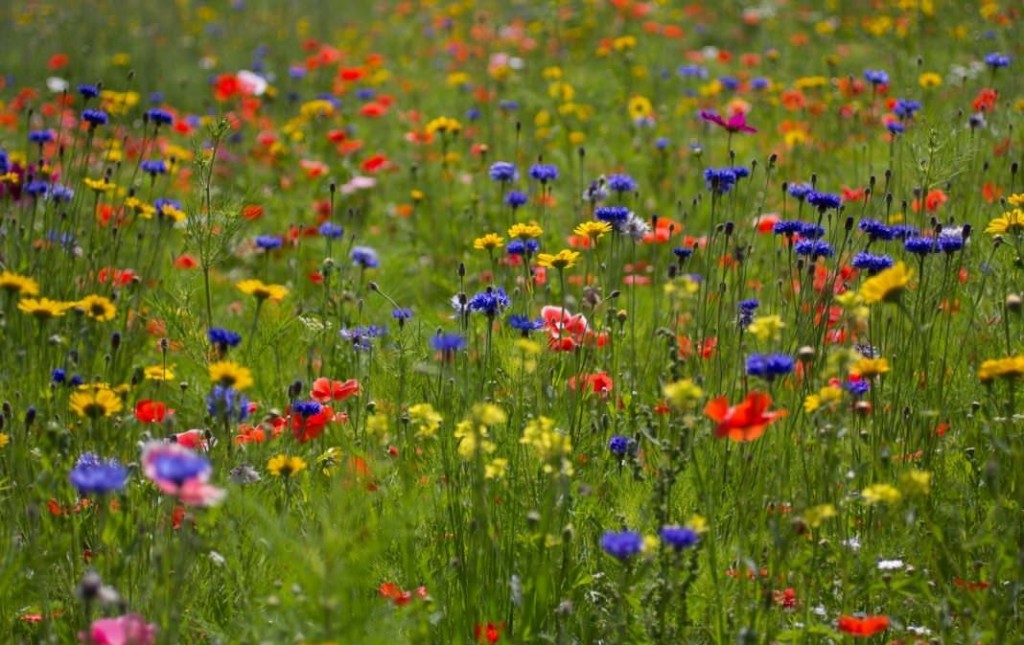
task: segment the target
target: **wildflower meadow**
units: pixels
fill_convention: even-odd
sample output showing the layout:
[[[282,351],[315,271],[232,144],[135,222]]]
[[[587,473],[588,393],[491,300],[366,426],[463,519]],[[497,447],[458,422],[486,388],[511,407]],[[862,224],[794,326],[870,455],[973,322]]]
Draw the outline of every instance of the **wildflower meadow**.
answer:
[[[169,2],[29,0],[0,9],[0,643],[172,644],[548,643],[552,644],[713,643],[1024,643],[1024,391],[1024,156],[1023,6],[1018,0],[784,0],[697,2],[618,0],[176,0]]]

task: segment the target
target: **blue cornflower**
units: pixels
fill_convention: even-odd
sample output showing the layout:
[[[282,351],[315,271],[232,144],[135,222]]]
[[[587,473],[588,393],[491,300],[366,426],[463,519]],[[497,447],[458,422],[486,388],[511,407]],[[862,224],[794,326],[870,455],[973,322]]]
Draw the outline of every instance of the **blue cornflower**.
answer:
[[[331,239],[338,239],[342,237],[344,233],[344,228],[340,225],[330,222],[324,222],[319,228],[318,233],[324,237]]]
[[[889,76],[887,72],[880,70],[865,70],[863,75],[866,80],[873,85],[889,85]]]
[[[511,182],[518,179],[518,172],[514,164],[507,162],[499,161],[492,164],[488,172],[489,176],[493,181],[504,182]]]
[[[24,192],[29,195],[35,197],[39,197],[44,196],[48,193],[50,186],[46,181],[39,180],[35,180],[27,183],[24,188]]]
[[[802,230],[806,223],[798,220],[779,220],[773,226],[773,233],[777,235],[784,235],[788,237],[801,233]]]
[[[55,202],[70,202],[74,195],[74,190],[67,186],[60,184],[52,184],[48,197]]]
[[[367,101],[371,100],[376,97],[376,92],[371,88],[359,88],[356,92],[356,99],[363,101]]]
[[[246,396],[233,388],[220,385],[214,385],[206,400],[208,412],[212,418],[233,421],[243,421],[249,416],[249,402]]]
[[[684,78],[693,78],[704,79],[708,78],[708,71],[703,67],[696,65],[685,65],[677,68],[677,74]]]
[[[894,114],[904,120],[913,118],[914,114],[921,109],[922,106],[920,102],[915,100],[910,100],[899,98],[893,110]]]
[[[893,229],[879,221],[874,219],[866,218],[859,222],[858,228],[867,234],[872,241],[877,240],[891,240],[894,236]]]
[[[801,240],[794,245],[794,249],[797,255],[810,256],[812,260],[822,257],[831,258],[834,254],[834,249],[828,242],[820,240]]]
[[[759,301],[756,299],[749,299],[738,302],[738,307],[739,310],[738,323],[741,329],[745,329],[753,322],[754,314],[760,305]]]
[[[166,110],[159,108],[152,108],[147,110],[145,114],[149,121],[153,123],[157,126],[164,125],[170,125],[173,121],[173,116]]]
[[[854,396],[859,398],[866,394],[870,389],[870,385],[869,381],[862,379],[856,380],[849,380],[844,383],[843,387]]]
[[[625,457],[627,453],[634,453],[636,446],[635,441],[624,436],[616,435],[610,439],[608,446],[610,452],[614,455],[619,458]]]
[[[751,80],[750,85],[751,89],[755,91],[761,91],[767,89],[770,85],[770,80],[766,78],[762,77],[757,77]]]
[[[692,256],[693,252],[693,247],[675,247],[672,252],[679,260],[684,260]]]
[[[534,320],[524,315],[510,315],[507,319],[507,324],[511,327],[521,332],[524,337],[528,336],[531,331],[535,331],[543,328],[544,324],[543,318]]]
[[[41,145],[53,141],[54,137],[53,133],[48,130],[40,130],[36,131],[31,131],[28,136],[30,142],[39,144]]]
[[[738,181],[738,179],[746,178],[750,176],[750,171],[748,168],[741,166],[735,166],[730,168],[730,169],[736,177]]]
[[[84,453],[79,458],[75,466],[69,474],[69,480],[79,494],[83,496],[93,494],[102,495],[122,490],[128,477],[128,469],[115,459],[103,460],[91,453]]]
[[[839,195],[812,191],[805,196],[807,203],[817,208],[821,212],[831,209],[837,209],[842,205],[842,200]]]
[[[534,239],[523,240],[519,239],[513,239],[506,247],[506,253],[512,255],[531,255],[535,253],[539,250],[539,242]]]
[[[515,210],[524,205],[528,202],[528,196],[520,191],[512,190],[507,193],[504,199],[504,204]]]
[[[633,192],[637,190],[638,186],[636,182],[631,176],[624,174],[613,174],[607,178],[607,185],[608,189],[620,194],[628,192]]]
[[[636,532],[630,531],[624,531],[620,532],[608,532],[603,535],[601,539],[601,546],[604,551],[610,555],[620,560],[626,560],[642,551],[644,540],[643,536]]]
[[[400,324],[406,320],[413,318],[413,313],[411,309],[407,308],[397,308],[392,311],[392,318],[399,321]]]
[[[510,305],[510,300],[505,291],[502,287],[488,287],[486,290],[479,292],[470,298],[468,302],[468,306],[470,310],[478,313],[482,313],[489,318],[494,318]]]
[[[558,168],[554,165],[548,164],[535,164],[530,168],[529,173],[530,177],[542,184],[545,184],[558,178],[559,174]]]
[[[509,99],[504,99],[499,102],[499,109],[505,111],[514,111],[518,109],[519,105],[517,101]]]
[[[350,253],[350,257],[355,264],[363,268],[375,268],[379,266],[379,259],[376,250],[370,247],[362,246],[354,246]]]
[[[159,198],[154,201],[154,207],[158,214],[162,214],[165,208],[170,208],[176,210],[183,210],[180,202],[176,200],[164,198]]]
[[[439,333],[431,337],[430,342],[430,347],[435,351],[445,354],[453,353],[466,347],[466,340],[462,335],[454,334]]]
[[[938,236],[938,249],[946,253],[953,253],[962,249],[965,242],[962,229],[958,227],[946,227],[941,230]]]
[[[54,368],[51,373],[51,382],[58,384],[64,384],[66,381],[66,371],[61,368]]]
[[[297,401],[292,406],[292,412],[302,417],[307,419],[320,413],[323,408],[322,404],[316,401]]]
[[[926,255],[936,250],[935,239],[916,236],[914,237],[908,237],[904,242],[904,248],[907,252],[919,255]]]
[[[68,379],[67,383],[68,387],[72,388],[76,388],[84,384],[84,380],[79,374],[74,374]]]
[[[165,96],[163,92],[157,91],[153,91],[148,95],[148,99],[151,104],[159,104],[164,102]]]
[[[155,177],[157,175],[167,173],[167,166],[164,160],[145,160],[139,165],[142,171]]]
[[[373,338],[381,336],[387,333],[387,328],[370,324],[369,326],[346,328],[339,331],[341,338],[351,343],[354,349],[362,351],[366,351],[372,348],[371,342]]]
[[[84,84],[78,86],[77,90],[82,97],[86,99],[96,98],[99,94],[99,90],[97,86],[93,85]]]
[[[107,124],[109,119],[108,115],[105,111],[97,109],[84,109],[81,114],[81,119],[94,127]]]
[[[156,479],[169,481],[180,487],[187,481],[201,477],[210,472],[211,468],[209,460],[204,457],[189,453],[174,453],[164,452],[154,456],[151,463]]]
[[[664,543],[678,551],[693,547],[699,542],[699,534],[691,528],[680,526],[665,526],[660,531],[660,535]]]
[[[665,137],[660,137],[656,139],[655,144],[656,149],[660,150],[664,150],[669,147],[671,144],[671,140]]]
[[[280,248],[284,242],[279,236],[265,235],[260,235],[255,238],[255,242],[256,246],[265,251],[268,251]]]
[[[886,239],[905,239],[909,237],[919,235],[920,231],[918,228],[911,225],[898,224],[892,226],[890,229],[892,237]]]
[[[480,109],[476,107],[472,107],[466,111],[465,116],[468,121],[474,121],[479,119],[481,115]]]
[[[905,125],[901,122],[897,121],[891,121],[886,124],[886,128],[891,134],[896,135],[904,133],[906,129]]]
[[[1008,66],[1011,61],[1010,57],[1000,53],[997,52],[993,53],[986,55],[984,60],[985,64],[994,69]]]
[[[718,169],[712,168],[707,168],[704,172],[704,177],[707,188],[714,193],[723,194],[728,193],[735,184],[737,180],[737,176],[735,172],[732,168],[722,168]]]
[[[603,202],[608,196],[608,190],[607,181],[603,178],[591,182],[584,192],[582,196],[583,201],[593,204]]]
[[[724,76],[717,79],[720,84],[727,90],[731,91],[735,91],[739,86],[739,82],[736,78],[729,76]]]
[[[825,235],[825,228],[817,224],[805,223],[802,222],[798,232],[803,238],[812,239],[818,239]]]
[[[787,192],[791,196],[800,201],[804,201],[809,194],[814,190],[812,185],[805,183],[796,183],[788,186]]]
[[[228,348],[235,347],[240,344],[242,338],[240,334],[224,328],[213,327],[208,330],[208,338],[211,344],[221,352],[226,352]]]
[[[595,209],[594,215],[597,220],[603,221],[613,225],[614,227],[619,228],[627,222],[631,214],[630,209],[624,206],[600,206]]]
[[[864,252],[859,252],[852,257],[851,266],[858,269],[865,270],[872,275],[876,274],[893,266],[894,263],[892,258],[886,255],[875,255]]]
[[[781,376],[787,375],[793,371],[794,363],[792,357],[784,354],[755,354],[748,357],[746,361],[746,373],[751,376],[759,377],[769,381]]]

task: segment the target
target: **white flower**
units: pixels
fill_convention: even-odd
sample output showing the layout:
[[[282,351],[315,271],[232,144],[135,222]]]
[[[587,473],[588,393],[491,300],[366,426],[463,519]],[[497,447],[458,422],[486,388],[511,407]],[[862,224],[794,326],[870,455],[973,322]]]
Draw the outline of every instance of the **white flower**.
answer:
[[[861,548],[861,542],[858,536],[854,536],[850,538],[842,541],[842,544],[850,549],[855,552],[859,551]]]
[[[255,96],[260,96],[264,94],[268,87],[268,81],[261,76],[248,70],[242,70],[237,73],[237,78],[242,85],[250,93]]]
[[[46,81],[47,88],[52,92],[56,93],[60,93],[65,91],[69,88],[69,84],[67,80],[57,77],[49,77]]]
[[[887,571],[903,569],[905,565],[903,561],[899,559],[894,559],[890,560],[882,560],[877,563],[877,568],[882,571]]]

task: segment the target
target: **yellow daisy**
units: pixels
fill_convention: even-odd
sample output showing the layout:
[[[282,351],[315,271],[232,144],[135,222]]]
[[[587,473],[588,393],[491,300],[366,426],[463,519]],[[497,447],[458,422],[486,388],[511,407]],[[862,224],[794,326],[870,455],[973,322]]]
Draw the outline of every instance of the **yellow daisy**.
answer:
[[[299,473],[307,467],[305,460],[298,456],[291,456],[282,454],[269,458],[267,466],[268,470],[273,477],[280,477],[289,478]]]
[[[995,235],[1016,234],[1024,234],[1024,210],[1018,208],[1006,212],[1001,216],[991,220],[985,230],[986,233],[990,233]]]
[[[161,365],[154,366],[149,366],[144,369],[144,375],[147,380],[160,381],[169,381],[174,380],[175,375],[170,366],[165,367]]]
[[[74,306],[78,310],[83,312],[88,317],[101,322],[114,319],[116,315],[116,308],[112,301],[105,297],[97,295],[90,295],[77,302]]]
[[[882,302],[896,302],[907,287],[914,272],[906,266],[905,262],[898,262],[897,264],[867,279],[861,286],[859,292],[865,303],[870,304]]]
[[[112,390],[105,387],[100,388],[79,390],[71,394],[70,401],[71,410],[81,418],[97,419],[101,417],[109,417],[123,410],[123,404],[119,396]]]
[[[251,371],[247,368],[231,361],[219,361],[209,365],[209,374],[210,378],[214,383],[227,387],[231,387],[237,390],[243,390],[250,387],[254,384]]]
[[[4,271],[0,273],[0,289],[13,294],[17,294],[23,296],[33,296],[38,295],[39,291],[38,283],[34,279],[8,271]]]
[[[580,253],[566,249],[564,249],[555,254],[540,253],[537,257],[538,264],[543,267],[552,268],[561,270],[573,267],[579,257]]]
[[[266,284],[256,279],[242,280],[236,285],[239,290],[248,295],[251,295],[261,301],[268,299],[278,302],[284,299],[290,291],[282,285]]]
[[[532,224],[515,224],[509,228],[508,233],[509,237],[524,240],[540,237],[544,230],[540,226],[530,223]]]
[[[40,320],[47,320],[53,318],[64,316],[67,310],[75,304],[51,300],[47,298],[34,299],[32,298],[23,298],[18,303],[18,309],[23,312],[31,315]]]
[[[504,239],[495,233],[489,233],[481,237],[475,239],[473,244],[474,249],[491,251],[499,247],[504,243]]]
[[[596,220],[591,220],[579,224],[574,230],[575,235],[595,241],[604,235],[612,231],[612,226],[607,222]]]

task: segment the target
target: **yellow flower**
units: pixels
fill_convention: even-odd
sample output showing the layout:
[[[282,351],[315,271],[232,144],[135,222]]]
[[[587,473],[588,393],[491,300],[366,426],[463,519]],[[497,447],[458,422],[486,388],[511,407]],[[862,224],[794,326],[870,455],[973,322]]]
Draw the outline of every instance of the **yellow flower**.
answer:
[[[870,358],[862,358],[850,368],[851,374],[860,376],[867,379],[872,379],[890,371],[890,367],[887,359],[883,358],[874,359]]]
[[[747,331],[756,337],[759,341],[778,340],[781,338],[781,330],[786,326],[779,315],[774,315],[760,316],[754,319],[748,327]]]
[[[291,456],[283,454],[278,454],[268,460],[267,466],[268,470],[273,477],[280,477],[289,478],[306,469],[307,465],[304,459],[298,456]]]
[[[663,394],[671,406],[677,409],[684,410],[690,408],[704,396],[704,391],[690,379],[683,379],[672,383],[665,384],[662,389]]]
[[[251,372],[249,369],[231,361],[219,361],[209,365],[209,377],[214,383],[227,387],[231,387],[237,390],[243,390],[251,387],[254,383]]]
[[[33,296],[38,295],[39,291],[38,283],[34,279],[8,271],[4,271],[0,273],[0,289],[12,294],[17,294],[23,296]]]
[[[366,421],[366,429],[369,434],[377,438],[380,443],[384,443],[386,441],[390,426],[388,416],[385,414],[376,413],[369,416]]]
[[[9,436],[5,433],[0,433],[0,449],[1,449],[7,446],[10,440]]]
[[[184,221],[187,217],[184,211],[180,210],[170,203],[164,203],[161,207],[159,214],[164,217],[176,223]]]
[[[920,75],[918,81],[920,86],[925,89],[930,89],[938,87],[942,85],[942,79],[939,74],[932,72],[925,72]]]
[[[900,486],[902,493],[909,496],[918,495],[928,495],[930,492],[932,473],[915,469],[904,473],[900,479]]]
[[[573,267],[579,257],[580,253],[566,249],[564,249],[553,255],[545,253],[538,254],[537,259],[538,264],[543,267],[557,269],[561,270]]]
[[[1019,193],[1011,195],[1007,199],[1007,203],[1012,206],[1017,207],[1024,207],[1024,193]]]
[[[459,441],[457,450],[461,458],[468,461],[474,457],[479,450],[486,454],[494,453],[496,445],[488,439],[488,430],[486,426],[477,424],[468,420],[464,420],[457,424],[453,436]]]
[[[532,447],[539,461],[546,462],[564,457],[571,454],[572,446],[570,437],[555,427],[555,422],[550,418],[542,416],[528,422],[519,443]]]
[[[504,243],[504,239],[495,233],[489,233],[481,237],[475,239],[473,244],[474,249],[491,251],[499,247]]]
[[[995,235],[1014,234],[1024,234],[1024,211],[1020,208],[1016,208],[1006,212],[1001,216],[991,220],[985,230],[986,233],[990,233]],[[1013,197],[1021,197],[1019,194]]]
[[[890,504],[894,504],[899,502],[902,496],[899,490],[893,486],[888,484],[874,484],[861,491],[861,495],[865,502],[870,505],[881,503]]]
[[[113,190],[116,186],[104,178],[98,179],[84,178],[84,184],[97,193],[107,193]]]
[[[900,261],[895,265],[865,280],[861,286],[859,292],[866,304],[873,304],[881,302],[895,302],[909,284],[910,280],[914,273],[904,262]]]
[[[572,101],[575,95],[575,90],[570,84],[560,81],[549,83],[548,90],[549,97],[564,103],[568,103]]]
[[[542,78],[549,81],[560,80],[562,77],[562,69],[557,66],[550,66],[542,69]]]
[[[97,295],[90,295],[75,303],[75,308],[83,313],[90,318],[101,322],[113,320],[116,315],[116,308],[112,301],[105,297]]]
[[[515,224],[508,229],[508,234],[510,238],[517,238],[523,240],[540,237],[544,230],[540,226],[530,223],[532,224]]]
[[[268,299],[278,302],[284,299],[290,291],[282,285],[266,284],[256,279],[242,280],[236,285],[239,290],[248,295],[252,295],[260,301]]]
[[[18,309],[23,312],[31,315],[40,320],[47,320],[53,318],[64,316],[67,310],[72,307],[75,303],[62,302],[51,300],[47,298],[34,299],[30,298],[23,298],[18,303]]]
[[[706,519],[702,516],[698,514],[695,514],[687,521],[686,526],[698,534],[706,533],[709,529],[709,525]]]
[[[324,118],[333,116],[335,109],[334,105],[330,101],[323,99],[316,99],[303,103],[300,109],[300,114],[303,119],[311,119],[319,117]]]
[[[499,407],[490,403],[475,404],[471,411],[472,417],[481,424],[488,427],[505,423],[507,420],[507,414]]]
[[[317,462],[322,472],[325,476],[331,476],[337,469],[341,462],[342,452],[339,447],[330,447],[317,458]]]
[[[508,466],[508,460],[504,458],[496,458],[485,465],[485,473],[484,475],[486,479],[502,479],[506,474]]]
[[[137,215],[144,219],[151,219],[156,213],[156,207],[133,196],[126,199],[125,202],[125,207],[131,210]]]
[[[645,97],[641,96],[634,96],[629,100],[628,109],[630,116],[635,120],[640,119],[644,119],[652,117],[654,112],[651,102]]]
[[[820,409],[825,408],[829,410],[834,410],[838,403],[842,401],[844,392],[840,387],[830,386],[825,386],[816,393],[812,393],[805,398],[803,406],[806,413],[812,413]]]
[[[149,366],[144,369],[144,375],[147,380],[160,381],[172,381],[175,377],[173,370],[172,372],[171,366],[166,367],[159,365],[155,366]]]
[[[426,127],[426,132],[430,134],[439,133],[443,135],[447,133],[457,134],[461,131],[462,127],[460,122],[452,118],[446,117],[438,117],[429,122]]]
[[[80,417],[94,419],[112,416],[123,409],[123,404],[119,396],[111,389],[104,387],[80,390],[70,394],[70,409]]]
[[[607,222],[596,220],[591,220],[579,224],[574,230],[574,234],[580,237],[589,238],[592,242],[595,241],[604,235],[612,231],[612,226]]]
[[[833,518],[837,515],[835,507],[831,504],[823,504],[807,509],[803,515],[804,519],[808,526],[812,528],[818,528],[825,520]]]
[[[411,423],[416,426],[416,436],[419,438],[431,438],[435,437],[443,420],[442,416],[428,403],[421,403],[410,406],[408,410],[408,415]]]
[[[617,52],[627,51],[633,49],[637,43],[637,39],[631,35],[625,35],[616,38],[613,40],[612,47]]]
[[[979,380],[983,383],[989,383],[995,378],[1012,378],[1024,375],[1024,355],[1013,356],[996,359],[991,359],[983,361],[979,368],[978,375]]]

